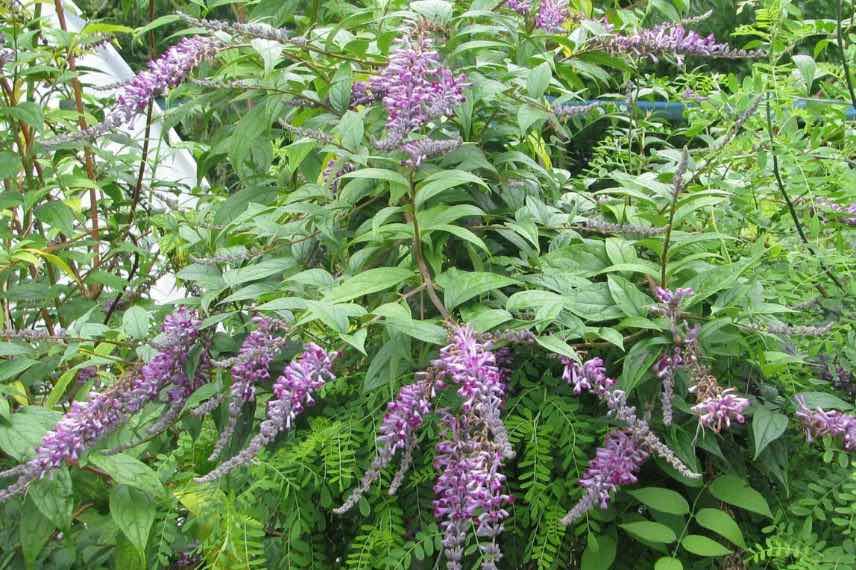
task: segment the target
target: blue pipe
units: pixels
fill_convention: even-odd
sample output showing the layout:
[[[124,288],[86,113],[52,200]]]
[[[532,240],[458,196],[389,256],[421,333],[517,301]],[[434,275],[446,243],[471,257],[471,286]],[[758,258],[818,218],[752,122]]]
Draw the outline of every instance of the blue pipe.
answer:
[[[684,119],[685,112],[687,108],[696,107],[697,103],[684,103],[664,101],[652,101],[636,100],[635,105],[639,110],[652,113],[661,116],[670,121],[680,121]],[[849,105],[845,102],[841,101],[820,101],[804,99],[796,99],[794,102],[794,107],[799,109],[808,107],[809,104],[830,105],[847,105],[846,113],[846,120],[856,120],[856,107]],[[626,111],[626,104],[624,101],[606,100],[588,100],[579,104],[590,104],[599,101],[612,102],[616,103]]]

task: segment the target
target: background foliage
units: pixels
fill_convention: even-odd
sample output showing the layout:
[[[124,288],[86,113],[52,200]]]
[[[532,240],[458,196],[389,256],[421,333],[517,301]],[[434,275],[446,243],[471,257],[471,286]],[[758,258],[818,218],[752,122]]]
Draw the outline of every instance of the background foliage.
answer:
[[[324,388],[314,408],[251,465],[210,486],[191,481],[215,466],[208,460],[226,411],[200,419],[186,414],[169,431],[114,457],[94,453],[0,507],[0,568],[434,568],[443,547],[431,510],[436,420],[422,430],[412,470],[396,497],[375,488],[346,517],[332,515],[374,458],[376,429],[386,404],[446,342],[443,319],[428,297],[413,251],[412,216],[419,222],[423,255],[447,310],[476,329],[527,328],[539,335],[539,345],[517,349],[503,418],[518,456],[506,468],[513,503],[502,540],[506,568],[851,568],[856,566],[856,473],[853,458],[828,439],[808,446],[792,416],[794,394],[808,394],[816,405],[853,411],[856,335],[852,323],[854,227],[814,206],[818,199],[856,203],[856,138],[842,102],[850,100],[841,60],[856,62],[852,5],[843,6],[844,54],[840,53],[834,2],[776,0],[607,2],[572,0],[565,34],[543,34],[495,2],[152,1],[80,2],[94,24],[82,34],[61,34],[16,2],[0,6],[0,30],[17,55],[3,70],[0,141],[0,300],[7,340],[0,343],[0,444],[5,467],[25,459],[71,401],[114,381],[154,352],[150,342],[170,306],[152,298],[151,286],[162,275],[175,275],[188,303],[203,311],[216,359],[235,355],[255,311],[292,322],[293,340],[273,366],[278,372],[303,339],[343,350],[336,381]],[[69,54],[81,54],[106,34],[136,69],[192,30],[175,15],[178,10],[201,17],[268,22],[309,38],[314,49],[254,41],[224,51],[194,73],[221,85],[184,83],[162,100],[164,122],[177,129],[199,165],[199,185],[181,188],[157,178],[157,140],[146,147],[117,133],[94,145],[39,146],[38,140],[78,129]],[[434,131],[461,136],[463,146],[414,170],[401,166],[402,154],[376,150],[386,116],[379,106],[348,109],[352,81],[365,80],[384,63],[395,40],[418,15],[431,18],[446,65],[469,79],[465,102]],[[619,492],[610,507],[566,528],[558,522],[582,494],[577,482],[611,422],[594,399],[573,397],[552,354],[598,354],[681,459],[705,476],[690,482],[660,462],[647,462],[638,484]],[[663,271],[670,286],[695,289],[688,312],[700,324],[703,349],[717,378],[751,398],[748,421],[720,435],[698,430],[684,378],[679,377],[674,426],[659,423],[659,384],[650,368],[672,339],[664,322],[648,311]],[[629,58],[585,49],[586,19],[603,17],[627,30],[698,15],[712,6],[715,14],[695,26],[739,47],[766,49],[766,58],[752,62]],[[676,204],[667,259],[663,236],[603,235],[591,222],[664,227],[669,221],[671,187],[683,147],[689,148],[689,182]],[[133,441],[164,409],[153,404],[98,449]],[[678,122],[625,103],[629,99],[692,102]],[[579,98],[613,101],[562,123],[550,109]],[[819,337],[771,333],[768,326],[834,324]],[[265,406],[244,413],[230,454],[240,450]],[[800,240],[773,171],[774,158],[809,243]],[[110,96],[93,92],[82,100],[90,123],[99,120]],[[196,403],[229,385],[228,369],[215,368],[211,383],[192,398]],[[330,161],[355,170],[335,181],[325,169]],[[294,126],[326,132],[333,140],[322,143]],[[11,333],[29,330],[58,337],[29,339]],[[471,540],[467,563],[476,566],[479,554]],[[92,366],[98,375],[81,381],[79,372]]]

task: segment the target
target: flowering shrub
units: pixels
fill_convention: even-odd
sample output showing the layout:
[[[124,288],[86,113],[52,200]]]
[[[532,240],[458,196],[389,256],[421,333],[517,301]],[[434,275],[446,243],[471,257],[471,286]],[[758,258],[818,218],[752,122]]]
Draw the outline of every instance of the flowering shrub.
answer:
[[[789,0],[740,3],[744,24],[727,26],[682,2],[618,3],[565,1],[193,2],[129,8],[140,27],[125,26],[119,4],[115,22],[98,21],[99,10],[79,33],[70,2],[12,2],[0,9],[0,225],[4,246],[0,252],[0,498],[3,563],[8,568],[638,568],[848,568],[856,566],[856,437],[853,310],[854,176],[852,17],[838,1],[835,16]],[[131,61],[138,73],[106,84],[96,76],[113,46],[144,46],[149,62]]]

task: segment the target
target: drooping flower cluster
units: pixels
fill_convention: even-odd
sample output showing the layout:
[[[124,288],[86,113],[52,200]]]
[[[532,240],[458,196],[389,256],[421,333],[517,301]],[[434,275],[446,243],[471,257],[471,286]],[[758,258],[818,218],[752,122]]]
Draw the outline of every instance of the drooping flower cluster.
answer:
[[[666,228],[662,227],[645,226],[630,224],[617,224],[597,219],[586,219],[583,228],[590,231],[610,235],[620,235],[646,237],[659,235],[665,232]]]
[[[214,460],[219,457],[231,438],[244,405],[255,400],[255,386],[260,382],[267,381],[270,377],[270,366],[286,339],[274,335],[280,324],[265,317],[258,316],[253,319],[256,329],[247,335],[231,368],[232,380],[227,420],[208,460]]]
[[[92,138],[102,135],[112,129],[129,122],[147,107],[155,97],[182,83],[193,69],[205,60],[213,57],[222,46],[217,39],[201,36],[185,37],[176,45],[171,47],[159,58],[149,62],[147,69],[139,73],[121,87],[115,103],[105,115],[104,121],[75,133],[42,142],[48,146],[62,144],[86,138]]]
[[[557,33],[562,31],[563,25],[568,18],[568,11],[567,0],[541,0],[538,12],[535,19],[535,23],[537,27],[545,31],[553,33]]]
[[[575,393],[579,394],[585,391],[590,391],[605,403],[610,410],[610,414],[627,426],[627,434],[632,437],[636,445],[647,453],[657,455],[670,464],[677,471],[687,478],[699,478],[699,474],[692,471],[683,463],[667,445],[660,441],[647,422],[639,417],[635,408],[628,404],[625,392],[615,388],[615,381],[607,376],[604,361],[600,358],[593,358],[581,364],[567,358],[561,358],[564,365],[563,379],[571,385]],[[580,506],[580,515],[591,507]],[[565,519],[572,520],[573,509]]]
[[[819,407],[813,409],[808,407],[803,397],[796,397],[798,409],[796,415],[804,427],[807,441],[811,442],[816,438],[827,436],[841,439],[845,450],[850,451],[856,451],[856,417],[836,410],[826,411]]]
[[[275,382],[273,388],[273,397],[268,401],[266,418],[261,424],[259,432],[241,452],[226,461],[206,475],[194,480],[200,483],[210,482],[220,478],[250,461],[281,432],[291,428],[296,417],[300,415],[306,407],[314,403],[313,395],[329,380],[336,379],[331,367],[338,354],[328,352],[314,343],[309,343],[304,348],[304,352],[286,366],[282,374]]]
[[[746,420],[742,413],[749,404],[749,400],[734,394],[734,389],[722,387],[702,360],[701,348],[698,337],[701,330],[700,326],[691,326],[682,318],[680,306],[684,299],[691,297],[694,293],[692,289],[684,288],[673,291],[658,287],[656,293],[658,303],[652,310],[665,317],[669,322],[674,344],[673,348],[659,359],[654,366],[655,375],[661,380],[662,388],[661,397],[664,423],[669,426],[673,420],[672,406],[675,376],[679,369],[686,369],[692,382],[690,389],[696,396],[697,403],[691,410],[699,416],[699,423],[702,428],[710,428],[717,432],[731,426],[732,421],[743,424]]]
[[[649,455],[626,430],[612,430],[605,438],[604,445],[597,450],[596,455],[579,481],[585,492],[584,496],[560,522],[568,527],[596,505],[601,509],[607,509],[611,495],[621,486],[637,483],[637,473]]]
[[[200,320],[195,312],[181,307],[165,319],[162,327],[163,341],[157,355],[142,367],[140,371],[102,392],[91,392],[87,401],[74,401],[69,410],[43,438],[33,459],[0,475],[4,477],[18,475],[18,481],[0,491],[0,501],[25,491],[32,481],[39,479],[68,463],[76,463],[80,457],[105,435],[114,431],[129,417],[148,403],[156,399],[162,389],[172,384],[181,383],[189,353],[199,335]]]
[[[616,34],[612,25],[604,22],[604,26],[609,34],[595,39],[595,46],[611,53],[627,54],[639,57],[648,57],[654,61],[660,56],[667,54],[673,55],[680,64],[685,56],[695,56],[731,59],[757,58],[765,56],[761,50],[748,51],[731,48],[728,44],[717,42],[712,34],[705,37],[694,31],[687,30],[682,23],[666,23],[647,29],[642,29],[629,37]]]
[[[483,570],[495,570],[502,554],[495,540],[503,530],[502,521],[509,515],[504,507],[511,502],[510,496],[502,492],[506,477],[501,473],[502,453],[496,443],[485,437],[486,433],[470,423],[471,416],[455,417],[446,412],[442,412],[443,420],[448,432],[447,438],[438,442],[434,463],[438,475],[434,487],[434,516],[440,523],[448,569],[460,570],[466,536],[471,526],[475,526],[477,536],[488,539],[489,543],[479,545],[483,553],[482,566]]]
[[[387,137],[376,145],[381,148],[390,149],[398,147],[410,133],[433,121],[451,115],[455,107],[464,100],[463,89],[467,84],[464,75],[455,76],[450,69],[444,66],[427,33],[416,30],[403,36],[390,57],[388,64],[368,85],[369,94],[362,86],[357,91],[357,99],[364,102],[374,98],[381,98],[388,115],[387,124]]]
[[[415,382],[402,388],[394,401],[389,404],[377,440],[377,455],[370,468],[345,503],[334,512],[341,514],[351,509],[376,480],[398,450],[404,450],[401,466],[389,489],[390,495],[397,490],[412,459],[417,430],[421,427],[439,391],[449,384],[454,384],[463,402],[456,417],[444,411],[442,415],[452,437],[438,446],[437,465],[443,467],[436,484],[435,515],[444,530],[444,542],[450,569],[458,567],[468,529],[475,524],[478,537],[490,539],[479,543],[483,554],[483,568],[494,568],[501,555],[495,538],[502,530],[502,521],[508,514],[502,507],[511,499],[501,492],[505,479],[500,470],[504,459],[513,457],[513,451],[500,416],[505,397],[505,372],[500,367],[494,345],[496,341],[529,343],[535,338],[527,331],[515,331],[506,335],[477,335],[472,328],[464,326],[452,331],[450,341],[426,370],[417,374]]]

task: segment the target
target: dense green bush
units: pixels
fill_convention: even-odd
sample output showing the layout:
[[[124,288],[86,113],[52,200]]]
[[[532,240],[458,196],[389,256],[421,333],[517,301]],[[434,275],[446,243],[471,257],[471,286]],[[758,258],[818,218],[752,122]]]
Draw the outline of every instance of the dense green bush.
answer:
[[[0,469],[0,568],[453,568],[456,546],[466,567],[500,568],[851,568],[856,566],[856,464],[854,284],[856,185],[852,66],[856,64],[852,4],[762,0],[731,2],[496,1],[282,2],[277,0],[81,3],[93,20],[80,34],[54,28],[51,5],[15,0],[0,5],[0,238]],[[115,90],[92,89],[79,81],[89,53],[112,41],[142,73],[149,53],[161,62]],[[171,142],[150,136],[152,121],[174,128],[199,167],[196,185],[177,184],[163,174]],[[146,127],[134,137],[121,127],[135,119]],[[715,31],[717,44],[683,30]],[[162,284],[172,276],[178,288],[165,296]]]

